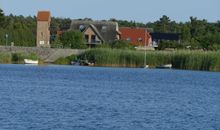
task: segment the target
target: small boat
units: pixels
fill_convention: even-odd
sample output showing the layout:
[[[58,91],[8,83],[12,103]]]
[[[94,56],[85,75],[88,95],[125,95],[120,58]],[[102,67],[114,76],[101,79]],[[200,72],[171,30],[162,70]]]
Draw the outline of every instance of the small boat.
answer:
[[[156,66],[156,68],[165,69],[171,69],[172,68],[172,64],[166,64],[164,65]]]
[[[24,58],[24,63],[27,64],[38,64],[38,60],[25,59]]]
[[[145,65],[145,67],[143,68],[148,69],[149,67],[149,65]]]
[[[80,65],[85,66],[94,66],[95,64],[96,63],[90,62],[87,60],[81,60],[80,63]]]
[[[71,61],[71,65],[78,66],[80,66],[80,62],[78,61]]]

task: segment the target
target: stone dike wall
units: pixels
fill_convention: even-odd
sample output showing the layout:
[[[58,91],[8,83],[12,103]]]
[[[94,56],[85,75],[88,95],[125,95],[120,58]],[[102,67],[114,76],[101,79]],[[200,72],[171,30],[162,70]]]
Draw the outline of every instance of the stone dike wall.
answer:
[[[0,52],[3,53],[25,53],[29,54],[34,53],[38,55],[40,59],[44,61],[44,62],[51,63],[58,59],[58,58],[62,57],[66,57],[75,54],[73,55],[78,55],[84,52],[85,52],[85,50],[75,49],[60,49],[48,48],[32,47],[18,47],[4,46],[0,46]]]

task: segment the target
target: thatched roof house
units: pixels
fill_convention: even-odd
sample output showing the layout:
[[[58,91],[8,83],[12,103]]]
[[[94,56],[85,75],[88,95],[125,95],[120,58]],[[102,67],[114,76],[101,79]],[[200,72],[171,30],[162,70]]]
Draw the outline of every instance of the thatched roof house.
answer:
[[[70,27],[70,30],[79,30],[84,33],[85,37],[86,40],[88,44],[95,44],[93,45],[104,43],[110,43],[114,41],[119,39],[120,32],[119,31],[118,24],[117,22],[107,21],[101,21],[83,20],[73,20]]]

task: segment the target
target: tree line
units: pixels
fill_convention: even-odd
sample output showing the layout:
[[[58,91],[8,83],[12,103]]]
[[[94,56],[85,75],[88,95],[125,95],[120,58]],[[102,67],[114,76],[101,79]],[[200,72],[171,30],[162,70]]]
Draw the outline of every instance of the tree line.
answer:
[[[174,33],[181,33],[181,44],[168,41],[164,41],[160,44],[166,47],[182,48],[189,47],[192,49],[216,50],[220,49],[220,21],[215,22],[211,23],[204,19],[198,19],[195,17],[190,17],[188,22],[178,22],[172,21],[167,15],[163,15],[160,19],[154,22],[143,23],[132,21],[122,20],[118,20],[113,18],[109,21],[114,21],[119,23],[119,26],[134,27],[142,27],[147,28],[151,32]],[[17,16],[11,14],[6,16],[0,8],[0,45],[4,45],[14,43],[15,46],[36,46],[36,27],[37,25],[36,16],[31,16],[25,17],[21,15]],[[64,38],[57,38],[57,31],[61,31],[69,29],[71,23],[71,19],[67,18],[60,18],[52,17],[50,30],[51,32],[51,43],[54,44],[62,43],[62,40],[67,40]],[[75,32],[76,36],[75,36],[79,41],[83,41],[83,36],[84,35],[77,34],[81,32]],[[68,37],[68,34],[62,36]],[[68,47],[76,47],[71,45]],[[6,44],[6,39],[8,40]],[[81,40],[78,39],[82,38]],[[91,20],[93,19],[88,19]],[[7,38],[6,37],[7,34]]]
[[[168,16],[164,15],[158,20],[158,21],[146,23],[147,24],[140,23],[133,21],[128,22],[128,21],[114,20],[118,22],[120,26],[137,27],[145,27],[150,29],[148,30],[153,32],[170,33],[180,33],[181,35],[181,42],[180,46],[177,42],[169,41],[162,41],[161,45],[162,47],[164,42],[164,46],[182,48],[187,47],[187,46],[192,48],[193,49],[201,49],[212,50],[216,50],[220,49],[220,21],[215,22],[211,23],[204,19],[200,20],[195,17],[190,17],[188,22],[181,22],[177,23],[177,22],[171,20]]]

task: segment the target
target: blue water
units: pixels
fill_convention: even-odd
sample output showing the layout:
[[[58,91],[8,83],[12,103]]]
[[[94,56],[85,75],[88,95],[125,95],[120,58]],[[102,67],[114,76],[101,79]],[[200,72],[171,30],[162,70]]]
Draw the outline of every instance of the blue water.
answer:
[[[220,73],[214,72],[185,71],[177,70],[140,69],[118,68],[74,67],[76,66],[36,66],[14,65],[0,65],[0,129],[11,130],[50,130],[91,130],[95,129],[120,130],[195,130],[199,129],[204,130],[220,130]]]

